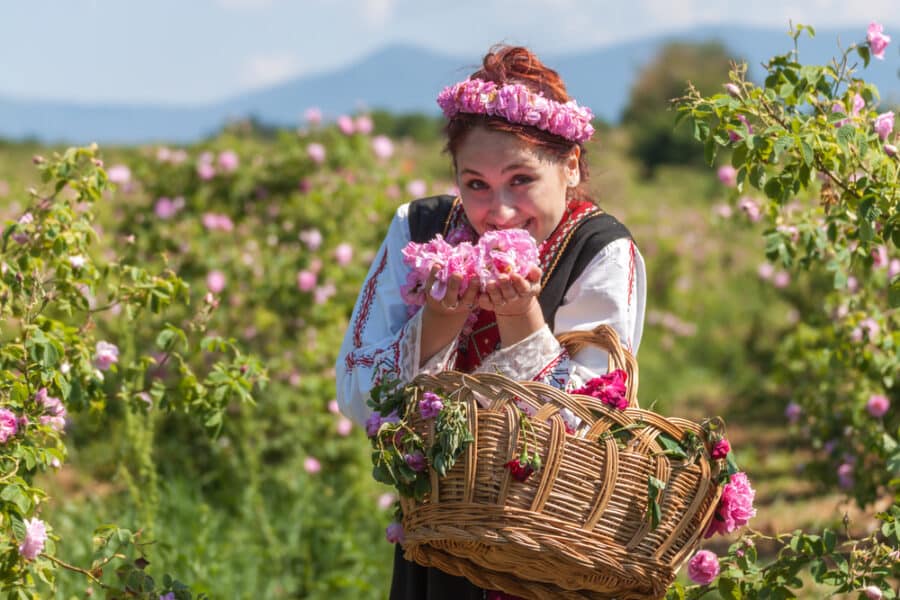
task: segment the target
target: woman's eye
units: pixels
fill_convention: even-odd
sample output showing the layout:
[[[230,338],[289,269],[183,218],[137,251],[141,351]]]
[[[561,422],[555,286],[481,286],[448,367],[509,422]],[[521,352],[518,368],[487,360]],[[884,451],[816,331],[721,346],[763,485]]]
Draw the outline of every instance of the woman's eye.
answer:
[[[480,190],[485,188],[486,184],[480,180],[474,179],[467,182],[466,185],[469,188],[475,190]]]
[[[513,178],[512,183],[515,185],[527,184],[533,181],[533,177],[526,175],[518,175]]]

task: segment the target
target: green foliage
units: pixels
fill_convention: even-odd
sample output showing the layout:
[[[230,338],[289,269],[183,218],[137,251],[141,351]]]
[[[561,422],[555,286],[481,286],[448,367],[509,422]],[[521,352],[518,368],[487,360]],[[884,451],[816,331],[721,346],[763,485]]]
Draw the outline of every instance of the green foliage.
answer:
[[[631,153],[644,167],[645,172],[652,174],[658,166],[666,164],[683,164],[702,165],[703,156],[697,151],[700,147],[687,127],[676,127],[676,113],[670,109],[670,99],[682,94],[688,81],[692,82],[702,93],[708,94],[720,89],[722,81],[727,78],[730,58],[727,49],[718,42],[695,44],[673,42],[666,45],[652,61],[641,70],[630,92],[629,100],[622,116],[622,122],[629,131],[632,141]]]

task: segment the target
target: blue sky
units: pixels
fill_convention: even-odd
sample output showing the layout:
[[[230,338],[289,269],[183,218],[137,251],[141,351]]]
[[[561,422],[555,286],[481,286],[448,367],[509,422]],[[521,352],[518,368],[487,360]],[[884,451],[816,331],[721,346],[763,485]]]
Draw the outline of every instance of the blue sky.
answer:
[[[82,102],[201,104],[310,72],[324,71],[348,63],[391,42],[414,43],[461,58],[462,64],[475,63],[491,44],[501,41],[528,45],[542,55],[597,47],[620,41],[688,28],[698,24],[747,24],[787,28],[788,20],[824,27],[859,25],[863,38],[866,24],[873,19],[883,23],[894,40],[890,52],[900,43],[900,0],[473,0],[153,0],[0,0],[0,97],[59,99]]]

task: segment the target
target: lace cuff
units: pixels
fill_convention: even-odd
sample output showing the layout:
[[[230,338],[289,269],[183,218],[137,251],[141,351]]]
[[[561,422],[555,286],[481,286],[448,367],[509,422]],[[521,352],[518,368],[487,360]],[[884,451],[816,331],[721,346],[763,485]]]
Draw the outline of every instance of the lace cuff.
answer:
[[[402,381],[410,381],[419,373],[435,374],[449,368],[455,358],[458,342],[457,338],[440,350],[420,367],[421,357],[421,342],[422,310],[418,310],[404,326],[405,333],[402,337],[401,359],[399,367],[399,376]]]
[[[499,372],[512,380],[532,380],[552,361],[560,355],[561,347],[558,341],[550,331],[548,325],[543,327],[522,340],[510,346],[498,350],[490,354],[474,372]]]

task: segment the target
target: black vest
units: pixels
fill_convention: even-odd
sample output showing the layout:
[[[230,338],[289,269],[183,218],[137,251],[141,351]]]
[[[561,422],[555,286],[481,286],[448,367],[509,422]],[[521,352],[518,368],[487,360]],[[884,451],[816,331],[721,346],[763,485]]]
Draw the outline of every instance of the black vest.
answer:
[[[618,239],[631,238],[629,230],[612,215],[602,212],[587,219],[578,226],[559,260],[544,284],[538,299],[542,309],[544,319],[552,331],[554,331],[555,315],[568,289],[580,275],[589,263],[607,244]],[[455,197],[450,195],[439,195],[413,201],[410,205],[408,218],[411,238],[414,242],[423,243],[433,239],[439,232],[446,237],[448,220]]]

